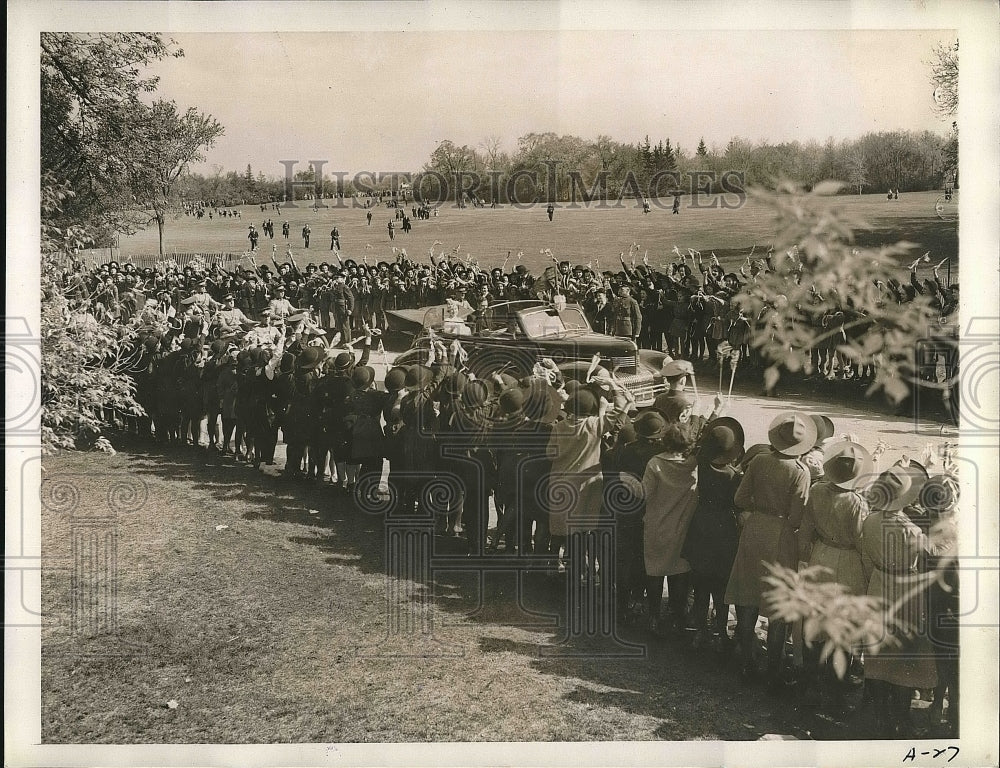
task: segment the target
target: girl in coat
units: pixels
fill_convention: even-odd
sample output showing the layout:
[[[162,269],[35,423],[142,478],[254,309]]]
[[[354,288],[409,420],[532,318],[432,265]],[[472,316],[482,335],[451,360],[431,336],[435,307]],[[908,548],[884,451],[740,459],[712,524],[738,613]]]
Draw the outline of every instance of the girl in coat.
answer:
[[[883,472],[869,490],[868,501],[872,511],[862,525],[862,562],[869,579],[866,593],[883,601],[883,612],[887,634],[877,652],[866,657],[865,677],[875,709],[875,726],[879,735],[892,738],[906,738],[912,736],[909,713],[913,688],[934,688],[938,682],[933,645],[928,636],[927,579],[922,577],[925,556],[932,549],[928,537],[908,516],[906,508],[917,498],[926,476],[916,468],[896,465]]]
[[[771,450],[760,453],[751,460],[734,498],[742,523],[739,545],[726,591],[725,602],[737,606],[737,634],[743,657],[743,679],[749,682],[756,674],[754,630],[768,586],[762,579],[769,573],[765,564],[774,563],[795,570],[799,561],[797,531],[808,500],[811,474],[797,458],[812,448],[816,441],[817,427],[810,417],[790,412],[779,416],[772,421],[768,434]],[[781,669],[787,625],[770,616],[767,639],[769,679],[773,690],[777,691],[781,683]]]
[[[690,432],[680,425],[671,423],[666,429],[661,440],[664,451],[651,458],[646,467],[642,481],[645,503],[643,518],[643,556],[647,580],[646,589],[650,628],[655,634],[658,630],[665,577],[668,584],[668,599],[673,631],[679,635],[686,626],[686,608],[690,582],[689,576],[690,566],[681,554],[690,521],[697,503],[697,464],[693,458],[684,459],[691,446]]]
[[[800,556],[811,566],[821,566],[827,569],[817,580],[838,582],[852,595],[866,595],[868,582],[862,563],[862,526],[869,513],[869,507],[861,489],[871,481],[874,463],[868,452],[860,445],[851,441],[842,441],[828,446],[823,453],[824,459],[821,470],[823,478],[812,486],[799,533]],[[819,655],[825,638],[812,638],[812,644],[805,647],[803,654],[808,677],[814,683],[820,666]]]
[[[744,453],[744,431],[738,421],[725,417],[706,424],[698,454],[698,503],[689,526],[682,554],[691,566],[694,595],[691,619],[698,631],[694,639],[695,647],[703,647],[710,638],[708,623],[709,600],[711,599],[715,613],[714,632],[718,637],[719,651],[728,650],[729,640],[727,627],[729,608],[725,600],[726,586],[738,546],[739,536],[734,496],[742,477],[733,465]]]

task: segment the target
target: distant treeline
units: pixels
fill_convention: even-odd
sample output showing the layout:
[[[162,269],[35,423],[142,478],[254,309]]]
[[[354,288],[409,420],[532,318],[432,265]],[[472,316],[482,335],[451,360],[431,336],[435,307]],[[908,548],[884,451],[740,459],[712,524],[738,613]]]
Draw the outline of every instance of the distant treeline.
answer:
[[[849,192],[921,191],[957,187],[958,136],[954,128],[946,137],[929,131],[901,131],[870,133],[850,141],[755,143],[739,136],[732,139],[723,147],[708,147],[703,140],[692,152],[665,138],[653,144],[648,136],[636,144],[621,143],[603,135],[593,140],[552,133],[531,133],[521,137],[513,154],[503,151],[501,141],[494,136],[474,147],[445,140],[436,147],[422,169],[408,172],[373,169],[348,173],[337,168],[335,160],[324,161],[318,168],[321,180],[317,185],[316,170],[308,162],[286,166],[283,174],[268,175],[248,165],[243,173],[216,168],[211,175],[185,174],[175,187],[178,200],[203,200],[221,206],[338,196],[385,195],[436,202],[474,199],[487,203],[528,203],[547,200],[612,200],[641,197],[657,198],[696,192],[729,192],[751,186],[773,187],[784,178],[809,187],[829,178],[847,182]]]

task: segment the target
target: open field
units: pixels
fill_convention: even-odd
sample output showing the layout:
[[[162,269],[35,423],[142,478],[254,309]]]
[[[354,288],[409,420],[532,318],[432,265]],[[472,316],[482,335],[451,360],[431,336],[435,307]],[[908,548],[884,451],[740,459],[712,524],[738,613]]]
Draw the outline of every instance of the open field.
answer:
[[[548,222],[544,205],[522,210],[513,208],[457,209],[451,205],[442,206],[438,218],[412,220],[413,232],[403,235],[397,221],[395,240],[390,242],[386,226],[394,212],[384,207],[375,208],[371,227],[366,224],[365,211],[350,200],[339,201],[344,207],[314,211],[302,202],[295,208],[261,212],[259,206],[242,206],[242,218],[202,219],[181,215],[166,222],[165,245],[168,253],[226,252],[241,253],[249,247],[248,224],[259,226],[267,217],[275,221],[276,239],[261,238],[260,253],[266,259],[276,244],[280,258],[290,244],[300,268],[309,262],[332,261],[329,233],[335,224],[340,230],[343,257],[393,260],[392,247],[405,248],[412,257],[424,258],[436,240],[435,251],[459,248],[461,255],[470,254],[484,267],[500,266],[508,252],[523,251],[525,265],[537,272],[547,264],[539,251],[549,247],[557,257],[617,270],[619,254],[634,242],[649,253],[650,263],[656,267],[671,258],[672,247],[700,249],[707,257],[713,250],[726,265],[742,261],[755,244],[761,257],[774,237],[770,212],[752,199],[738,209],[691,208],[686,201],[678,216],[656,207],[646,216],[631,201],[620,208],[557,208],[553,222]],[[871,228],[856,233],[858,245],[873,247],[906,239],[920,245],[916,255],[929,250],[936,261],[951,256],[953,271],[958,257],[957,220],[943,221],[934,211],[939,192],[903,194],[898,201],[887,201],[884,195],[845,196],[833,198],[831,203],[867,221]],[[152,227],[121,243],[120,256],[158,253],[156,228]],[[312,230],[311,248],[304,249],[300,231],[307,222]],[[292,236],[286,241],[281,236],[281,222],[288,220]]]

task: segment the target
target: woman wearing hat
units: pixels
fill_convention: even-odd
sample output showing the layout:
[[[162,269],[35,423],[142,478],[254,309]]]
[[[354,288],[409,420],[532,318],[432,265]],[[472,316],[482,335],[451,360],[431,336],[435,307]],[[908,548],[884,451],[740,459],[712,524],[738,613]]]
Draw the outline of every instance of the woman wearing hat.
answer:
[[[930,519],[931,535],[936,546],[935,555],[927,559],[927,571],[935,571],[936,577],[928,592],[928,608],[931,638],[933,642],[938,680],[931,709],[932,723],[939,726],[945,718],[946,732],[942,735],[957,736],[959,703],[959,626],[960,608],[957,557],[957,518],[958,487],[955,477],[949,473],[931,477],[922,489],[919,498]],[[943,706],[946,696],[948,700],[948,708],[945,716]]]
[[[873,461],[868,452],[859,444],[849,441],[842,441],[827,446],[823,453],[822,479],[812,486],[798,535],[800,555],[811,566],[822,566],[829,570],[818,576],[819,580],[836,582],[844,586],[851,595],[865,595],[868,582],[862,563],[862,525],[870,510],[861,490],[872,480]],[[807,638],[813,644],[804,652],[810,677],[815,677],[819,666],[819,654],[824,638]]]
[[[437,417],[430,391],[433,380],[433,371],[426,365],[412,365],[407,370],[404,381],[405,394],[399,405],[399,461],[391,462],[389,481],[397,501],[399,514],[413,515],[415,505],[421,501],[423,488],[435,470],[434,461],[437,455],[434,437]]]
[[[356,366],[351,373],[351,380],[354,390],[348,395],[346,405],[346,422],[349,428],[349,459],[347,465],[348,487],[358,488],[368,502],[376,496],[381,475],[385,436],[381,423],[381,415],[390,395],[374,388],[375,371],[370,366]]]
[[[720,652],[729,648],[728,625],[729,607],[725,599],[726,588],[739,543],[739,534],[734,497],[742,477],[733,464],[743,453],[745,440],[742,425],[733,418],[723,417],[708,423],[703,433],[697,456],[698,470],[698,502],[689,526],[682,554],[691,566],[694,594],[691,621],[698,631],[694,639],[695,647],[702,647],[709,641],[708,615],[710,598],[713,605],[715,618],[714,633],[718,635]]]
[[[823,450],[833,438],[835,431],[834,422],[828,417],[821,414],[811,414],[810,416],[817,426],[817,435],[816,442],[812,449],[804,454],[801,460],[809,470],[812,481],[815,482],[824,476],[824,464],[827,458]]]
[[[643,496],[641,482],[649,461],[663,450],[662,441],[668,426],[664,418],[654,410],[647,410],[636,419],[633,426],[635,440],[616,447],[611,453],[607,463],[617,475],[617,487],[613,495],[618,503],[610,506],[610,513],[616,518],[615,539],[616,561],[615,587],[618,616],[626,623],[630,623],[645,592],[646,574],[643,559]]]
[[[927,618],[927,579],[921,577],[925,556],[932,548],[929,539],[907,515],[905,509],[916,500],[927,476],[915,467],[895,465],[882,473],[868,491],[867,499],[872,511],[863,523],[861,533],[861,553],[863,566],[869,578],[867,595],[883,601],[883,616],[888,634],[877,653],[866,656],[865,675],[875,710],[875,726],[880,735],[899,738],[913,736],[908,714],[914,688],[934,688],[938,682],[933,646],[929,638]]]
[[[697,503],[696,462],[684,458],[692,444],[688,431],[675,423],[667,426],[661,441],[663,451],[651,459],[647,465],[642,480],[645,502],[643,518],[643,556],[646,575],[647,604],[651,631],[658,632],[665,577],[668,585],[668,599],[673,632],[678,635],[686,628],[687,600],[690,587],[690,566],[681,554],[690,521]]]
[[[749,464],[734,498],[735,506],[741,510],[742,528],[739,545],[726,590],[725,602],[737,606],[737,636],[743,656],[743,677],[747,681],[756,675],[754,628],[763,604],[763,593],[769,588],[763,580],[768,573],[765,563],[773,563],[795,570],[799,561],[798,542],[796,534],[807,504],[810,485],[810,474],[797,458],[812,448],[816,440],[816,424],[810,417],[791,412],[775,417],[767,432],[772,451],[758,454]],[[787,625],[771,616],[768,626],[768,672],[773,691],[781,684],[782,662]]]
[[[289,405],[282,424],[282,434],[287,447],[286,460],[283,475],[286,479],[296,479],[302,477],[302,463],[307,448],[314,440],[319,412],[316,393],[319,377],[317,370],[324,358],[323,350],[317,347],[308,347],[297,357],[289,389]]]

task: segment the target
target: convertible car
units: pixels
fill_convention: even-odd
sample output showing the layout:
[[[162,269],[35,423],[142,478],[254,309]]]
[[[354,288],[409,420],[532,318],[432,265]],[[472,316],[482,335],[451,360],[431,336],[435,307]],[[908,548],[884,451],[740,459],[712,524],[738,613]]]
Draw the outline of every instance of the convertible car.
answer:
[[[649,406],[666,385],[659,372],[665,353],[638,349],[633,341],[597,333],[593,331],[580,305],[570,304],[558,308],[553,304],[537,300],[498,302],[484,311],[458,310],[454,306],[442,305],[422,309],[389,311],[389,330],[412,337],[410,348],[398,356],[395,362],[402,365],[426,362],[432,340],[441,341],[446,348],[451,348],[457,340],[467,357],[466,365],[480,378],[495,372],[507,373],[518,378],[528,375],[536,362],[544,358],[552,358],[567,379],[584,380],[595,354],[600,354],[601,362],[634,396],[637,407]]]

